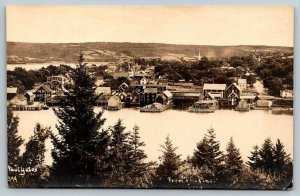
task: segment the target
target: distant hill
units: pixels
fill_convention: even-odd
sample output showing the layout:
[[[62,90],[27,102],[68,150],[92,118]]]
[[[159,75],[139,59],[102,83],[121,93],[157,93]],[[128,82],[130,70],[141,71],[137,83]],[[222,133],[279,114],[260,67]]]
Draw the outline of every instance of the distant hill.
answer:
[[[292,53],[293,49],[292,47],[262,46],[218,46],[196,45],[180,45],[172,44],[150,43],[133,43],[101,42],[79,43],[34,43],[12,42],[7,42],[7,64],[28,63],[36,63],[61,62],[72,63],[76,61],[79,51],[83,50],[87,62],[105,62],[116,61],[120,59],[138,57],[159,57],[163,59],[178,60],[182,58],[186,59],[193,58],[197,58],[200,50],[201,55],[210,58],[223,58],[230,57],[234,55],[239,56],[247,55],[256,51],[258,53],[280,52],[285,53]]]

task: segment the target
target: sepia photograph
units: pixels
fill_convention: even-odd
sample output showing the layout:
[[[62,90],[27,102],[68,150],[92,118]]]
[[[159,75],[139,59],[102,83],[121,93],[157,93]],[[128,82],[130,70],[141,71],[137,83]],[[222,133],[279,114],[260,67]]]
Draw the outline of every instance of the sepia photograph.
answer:
[[[6,25],[7,113],[7,180],[9,188],[94,188],[117,189],[192,189],[289,190],[293,188],[293,133],[294,29],[294,7],[290,6],[94,6],[60,6],[8,5],[6,9]]]

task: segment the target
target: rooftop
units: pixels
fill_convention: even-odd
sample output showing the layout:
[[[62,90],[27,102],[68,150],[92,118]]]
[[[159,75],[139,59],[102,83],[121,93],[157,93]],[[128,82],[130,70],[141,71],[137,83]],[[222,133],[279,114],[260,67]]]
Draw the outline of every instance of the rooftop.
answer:
[[[234,85],[237,89],[242,90],[240,89],[242,88],[235,83],[231,83],[233,84],[229,85],[227,89],[231,86]]]
[[[247,84],[247,83],[246,79],[243,79],[239,78],[238,80],[238,84]]]
[[[164,93],[163,94],[167,96],[169,98],[173,97],[172,93],[170,91],[166,90],[162,92]]]
[[[12,94],[17,93],[17,87],[7,87],[7,93]]]
[[[46,85],[41,85],[41,86],[37,88],[35,92],[37,92],[38,89],[43,88],[44,88],[44,89],[47,93],[51,93],[52,91],[50,87]]]
[[[205,83],[203,87],[203,90],[225,90],[226,88],[226,84],[213,84]]]
[[[97,86],[96,91],[99,90],[105,90],[110,91],[112,89],[109,87],[98,87]]]

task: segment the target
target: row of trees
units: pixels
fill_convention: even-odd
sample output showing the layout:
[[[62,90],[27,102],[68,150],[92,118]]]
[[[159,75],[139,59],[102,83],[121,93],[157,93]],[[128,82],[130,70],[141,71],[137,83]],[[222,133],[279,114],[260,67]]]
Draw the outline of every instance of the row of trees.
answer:
[[[74,84],[67,97],[65,104],[54,110],[59,120],[57,125],[58,135],[48,129],[37,125],[33,135],[25,146],[25,152],[21,156],[19,149],[24,141],[17,134],[18,118],[9,113],[8,124],[9,180],[10,186],[19,187],[90,187],[157,188],[261,188],[265,189],[272,188],[287,188],[292,176],[289,172],[283,173],[279,171],[286,171],[291,162],[288,155],[284,152],[283,147],[271,147],[273,159],[267,159],[262,155],[266,153],[263,146],[259,151],[265,152],[258,156],[257,168],[253,169],[251,164],[254,163],[251,156],[250,163],[251,170],[244,164],[232,138],[228,143],[226,153],[220,152],[220,146],[213,129],[209,129],[207,134],[197,145],[193,156],[182,161],[168,136],[163,146],[159,164],[145,161],[147,157],[143,150],[144,143],[140,141],[138,126],[133,127],[133,131],[128,132],[120,120],[112,127],[106,130],[102,128],[105,120],[102,116],[103,112],[95,113],[94,106],[98,97],[95,93],[95,79],[89,75],[83,62],[83,54],[81,53],[78,66],[71,74]],[[50,167],[44,166],[45,140],[50,137],[53,146],[52,153],[53,163]],[[19,172],[18,167],[28,168],[28,175],[18,176],[14,180],[9,179]],[[262,168],[268,165],[268,169]],[[279,170],[279,166],[284,169]]]
[[[86,187],[161,188],[195,188],[208,189],[212,188],[257,189],[284,189],[292,186],[292,163],[288,154],[284,151],[284,147],[279,139],[274,145],[268,137],[261,146],[254,146],[248,161],[244,164],[239,151],[235,145],[232,137],[228,143],[224,154],[220,149],[220,144],[216,139],[216,135],[213,129],[209,129],[203,138],[197,144],[192,157],[182,160],[180,155],[176,153],[177,148],[172,143],[172,141],[168,135],[165,142],[162,146],[162,154],[159,158],[159,164],[145,161],[147,156],[143,150],[145,144],[140,139],[138,126],[134,126],[133,130],[128,132],[120,120],[106,131],[102,131],[102,144],[103,149],[99,155],[97,151],[83,152],[83,146],[72,147],[77,151],[62,152],[61,153],[69,156],[59,160],[57,159],[51,167],[44,166],[45,141],[49,135],[49,128],[43,128],[37,123],[33,135],[25,145],[25,152],[20,156],[20,147],[24,141],[18,134],[17,128],[18,124],[18,117],[13,117],[11,110],[8,110],[8,145],[9,185],[13,187]],[[20,176],[20,168],[35,170]],[[59,152],[56,150],[51,153]]]
[[[180,79],[184,79],[187,81],[193,81],[195,84],[198,81],[202,81],[209,82],[230,84],[234,81],[229,78],[232,77],[244,77],[248,80],[251,85],[255,82],[255,76],[247,76],[243,75],[248,71],[253,71],[259,68],[259,62],[257,58],[253,55],[246,56],[233,56],[227,59],[222,59],[210,60],[206,57],[202,57],[200,61],[161,61],[149,61],[148,64],[153,63],[155,66],[155,71],[156,75],[161,75],[165,73],[169,74],[169,79],[176,82]],[[230,66],[232,69],[221,69],[222,66]]]
[[[153,184],[156,187],[171,188],[210,188],[214,189],[219,188],[225,189],[229,188],[238,189],[286,189],[292,187],[292,164],[291,160],[284,150],[284,147],[279,139],[274,146],[269,138],[266,139],[260,149],[257,145],[249,157],[249,161],[244,164],[239,151],[234,142],[232,137],[228,143],[224,154],[220,149],[220,146],[213,129],[209,129],[207,133],[197,145],[192,157],[188,157],[187,160],[181,161],[180,155],[176,154],[176,147],[174,147],[169,137],[167,137],[163,150],[163,154],[160,165],[157,167]]]

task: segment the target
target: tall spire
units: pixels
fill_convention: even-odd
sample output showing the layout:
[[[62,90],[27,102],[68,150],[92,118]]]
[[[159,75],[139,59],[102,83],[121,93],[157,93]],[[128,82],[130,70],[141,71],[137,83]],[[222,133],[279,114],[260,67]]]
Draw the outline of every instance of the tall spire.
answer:
[[[199,51],[198,59],[200,62],[201,59],[200,48]]]

